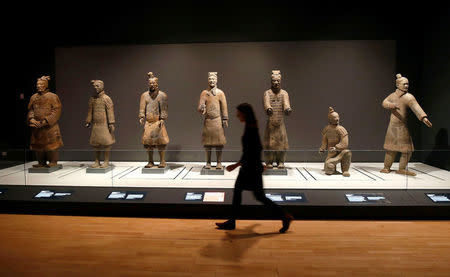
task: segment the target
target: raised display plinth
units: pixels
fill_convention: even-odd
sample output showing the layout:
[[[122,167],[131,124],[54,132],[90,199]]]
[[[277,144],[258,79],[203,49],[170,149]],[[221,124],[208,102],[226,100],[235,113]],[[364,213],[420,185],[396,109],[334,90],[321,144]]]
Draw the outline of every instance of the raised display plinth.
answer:
[[[211,167],[210,169],[205,169],[207,168],[203,167],[200,174],[203,175],[224,175],[224,168],[220,169],[216,169],[215,167]]]
[[[165,174],[170,168],[167,164],[165,167],[161,168],[157,167],[157,166],[150,168],[143,167],[142,170],[142,174]]]
[[[33,167],[28,169],[28,173],[50,173],[54,172],[63,168],[63,166],[61,165],[55,165],[57,166],[49,167]]]
[[[115,166],[113,165],[111,165],[105,168],[96,168],[90,167],[86,168],[86,173],[103,174],[104,174],[114,169]]]
[[[263,175],[288,175],[287,170],[286,168],[278,169],[279,168],[274,168],[272,169],[266,169],[263,173]]]

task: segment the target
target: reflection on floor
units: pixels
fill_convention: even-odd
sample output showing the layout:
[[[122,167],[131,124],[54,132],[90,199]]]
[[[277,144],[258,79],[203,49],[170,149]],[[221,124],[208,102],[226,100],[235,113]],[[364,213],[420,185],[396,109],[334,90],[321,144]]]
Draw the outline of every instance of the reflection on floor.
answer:
[[[5,185],[75,186],[129,187],[217,188],[232,188],[239,171],[227,172],[223,175],[199,175],[204,163],[169,163],[171,169],[164,174],[144,174],[140,171],[146,162],[114,162],[115,169],[105,174],[85,173],[90,162],[66,162],[62,161],[63,169],[48,174],[36,173],[27,173],[33,163],[27,163],[0,170],[0,184]],[[282,176],[273,175],[264,177],[264,187],[270,189],[450,189],[450,172],[421,163],[409,163],[409,169],[418,175],[413,177],[394,173],[386,174],[378,172],[384,165],[380,163],[352,163],[350,171],[351,177],[343,177],[342,174],[327,175],[323,172],[323,163],[287,163],[288,175]],[[392,169],[398,168],[398,164],[394,164]]]

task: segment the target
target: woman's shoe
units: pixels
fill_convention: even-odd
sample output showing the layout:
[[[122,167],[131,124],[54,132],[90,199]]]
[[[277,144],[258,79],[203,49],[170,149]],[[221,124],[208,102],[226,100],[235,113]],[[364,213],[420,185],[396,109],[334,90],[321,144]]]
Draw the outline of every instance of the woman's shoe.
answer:
[[[234,230],[235,228],[235,220],[230,220],[226,221],[222,223],[216,223],[217,227],[217,229],[224,230]]]
[[[289,229],[291,221],[294,220],[293,216],[289,214],[286,214],[282,220],[282,224],[283,226],[279,231],[280,233],[284,233]]]

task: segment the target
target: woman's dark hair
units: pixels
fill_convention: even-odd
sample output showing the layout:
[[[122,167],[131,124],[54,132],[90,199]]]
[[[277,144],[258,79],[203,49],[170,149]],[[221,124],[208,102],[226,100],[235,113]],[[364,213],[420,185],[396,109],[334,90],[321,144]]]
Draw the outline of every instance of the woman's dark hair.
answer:
[[[257,120],[252,107],[250,104],[246,103],[241,103],[236,107],[237,109],[238,110],[244,114],[246,123],[247,126],[256,127],[257,127]]]

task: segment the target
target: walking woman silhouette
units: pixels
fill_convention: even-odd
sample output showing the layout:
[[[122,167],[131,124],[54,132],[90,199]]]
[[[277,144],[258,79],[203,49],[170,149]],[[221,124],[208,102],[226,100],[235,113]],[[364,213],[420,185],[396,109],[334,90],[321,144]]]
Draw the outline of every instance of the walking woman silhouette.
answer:
[[[287,213],[279,206],[265,196],[263,187],[262,174],[264,170],[261,159],[262,144],[260,138],[256,118],[252,106],[247,103],[243,103],[237,106],[237,116],[241,123],[245,123],[245,129],[242,140],[243,153],[239,162],[226,167],[226,171],[231,171],[241,166],[234,188],[232,207],[232,213],[230,219],[222,223],[216,223],[217,229],[230,230],[235,230],[236,220],[240,207],[242,199],[242,191],[247,190],[252,191],[256,199],[272,209],[279,217],[282,221],[282,228],[278,231],[283,234],[288,230],[293,217]]]

